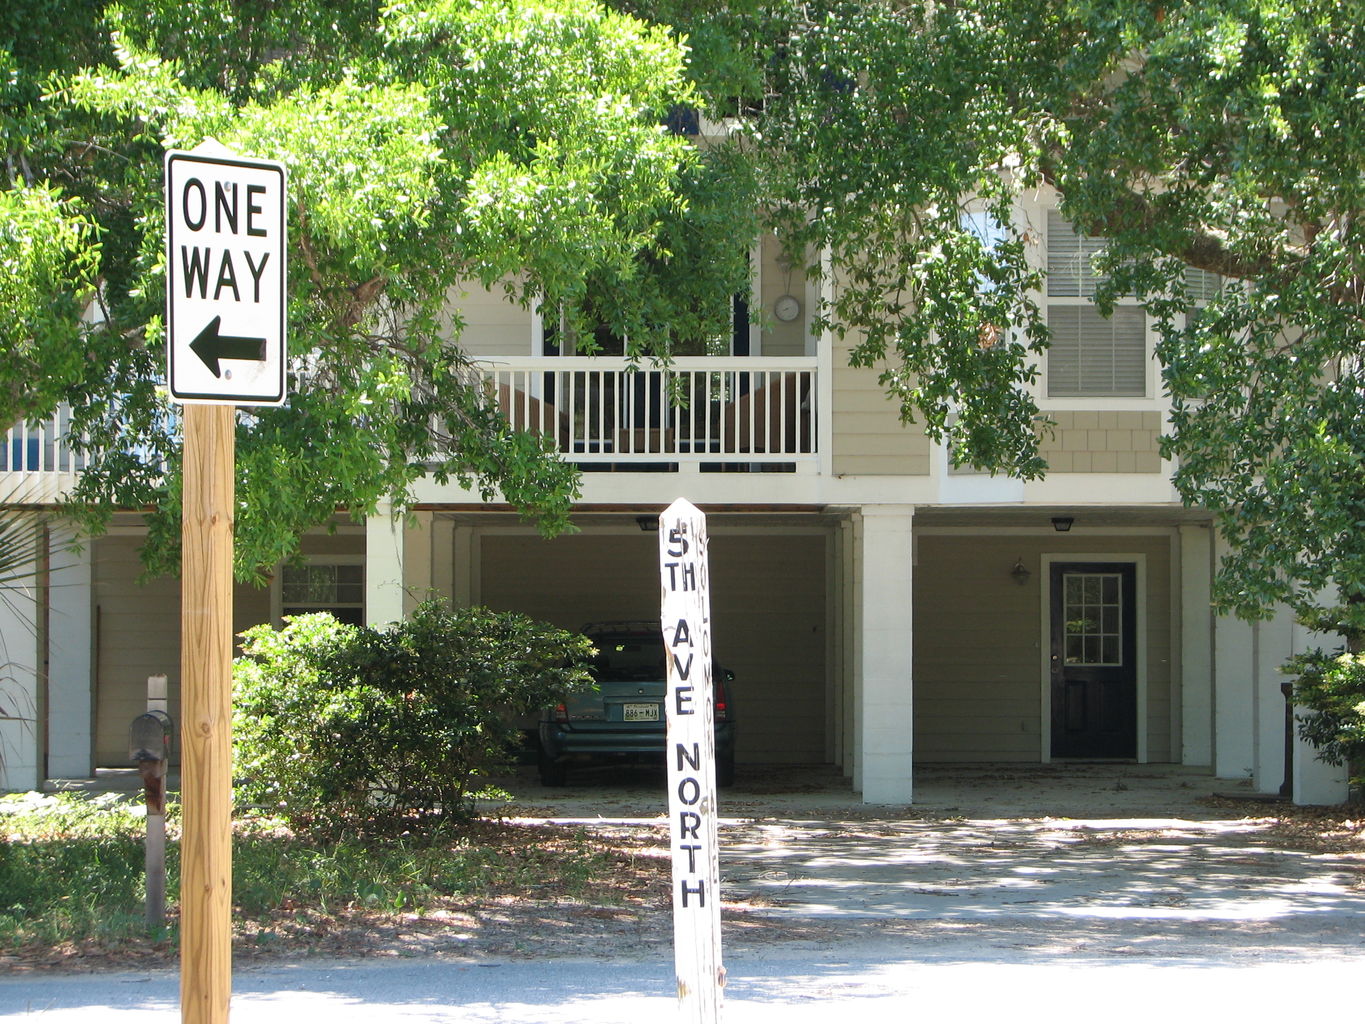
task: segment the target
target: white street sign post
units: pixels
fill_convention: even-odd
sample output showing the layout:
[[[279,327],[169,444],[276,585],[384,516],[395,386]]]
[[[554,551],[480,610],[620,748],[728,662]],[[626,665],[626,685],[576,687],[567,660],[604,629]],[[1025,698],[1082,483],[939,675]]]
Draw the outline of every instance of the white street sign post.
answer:
[[[192,152],[170,151],[165,156],[167,236],[167,324],[168,380],[171,398],[181,403],[225,403],[237,405],[279,405],[285,400],[285,194],[286,174],[283,164],[240,157],[219,147],[206,146]]]
[[[659,543],[662,598],[662,630],[668,668],[666,697],[667,755],[675,956],[678,998],[682,1019],[707,1024],[719,1021],[725,975],[721,955],[721,932],[709,580],[705,516],[691,503],[680,497],[660,516]]]
[[[285,169],[281,164],[241,157],[209,141],[192,152],[170,151],[165,158],[168,383],[171,400],[184,404],[181,603],[182,779],[181,898],[181,1016],[183,1024],[227,1024],[231,991],[231,680],[233,528],[235,504],[235,405],[281,405],[286,399]]]

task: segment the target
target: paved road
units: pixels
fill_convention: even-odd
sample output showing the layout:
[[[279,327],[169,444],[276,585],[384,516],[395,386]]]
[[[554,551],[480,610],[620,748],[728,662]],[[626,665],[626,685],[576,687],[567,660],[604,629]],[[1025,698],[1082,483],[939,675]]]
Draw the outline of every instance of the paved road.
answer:
[[[1120,963],[1078,956],[1030,964],[922,956],[914,962],[804,952],[771,958],[749,956],[731,963],[724,1018],[727,1024],[823,1024],[856,1018],[860,1022],[925,1020],[1047,1022],[1078,1016],[1104,1020],[1107,1024],[1150,1023],[1154,1016],[1179,1022],[1195,1020],[1216,1006],[1212,1018],[1246,1024],[1297,1019],[1306,993],[1356,992],[1362,963],[1358,958],[1265,963],[1259,959]],[[233,1021],[255,1024],[381,1024],[385,1022],[470,1022],[474,1024],[636,1024],[674,1019],[668,964],[563,961],[468,963],[430,961],[276,968],[238,972],[234,986]],[[62,978],[0,979],[0,1019],[32,1020],[50,1024],[168,1024],[179,1020],[176,976],[168,972]],[[1092,1008],[1083,1014],[1059,1011],[1063,1007]]]

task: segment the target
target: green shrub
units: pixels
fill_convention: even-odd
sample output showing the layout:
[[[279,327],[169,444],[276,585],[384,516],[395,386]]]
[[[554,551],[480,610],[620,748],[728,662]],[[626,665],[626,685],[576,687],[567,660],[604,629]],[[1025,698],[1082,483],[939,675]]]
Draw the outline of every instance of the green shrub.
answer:
[[[1289,660],[1284,667],[1285,672],[1296,676],[1295,701],[1309,712],[1299,716],[1300,735],[1317,748],[1321,759],[1329,763],[1354,768],[1357,775],[1365,762],[1365,632],[1361,620],[1365,610],[1357,601],[1344,606],[1322,610],[1316,615],[1303,618],[1302,623],[1319,632],[1335,632],[1343,637],[1343,645],[1334,650],[1312,649]]]
[[[519,738],[516,719],[591,683],[585,666],[591,649],[587,639],[519,615],[475,608],[452,611],[437,601],[422,604],[408,620],[385,631],[341,625],[325,613],[293,617],[279,631],[264,625],[245,632],[244,655],[235,663],[235,745],[241,798],[276,808],[293,827],[320,833],[354,829],[370,832],[398,831],[471,814],[471,796],[491,771],[505,767]]]

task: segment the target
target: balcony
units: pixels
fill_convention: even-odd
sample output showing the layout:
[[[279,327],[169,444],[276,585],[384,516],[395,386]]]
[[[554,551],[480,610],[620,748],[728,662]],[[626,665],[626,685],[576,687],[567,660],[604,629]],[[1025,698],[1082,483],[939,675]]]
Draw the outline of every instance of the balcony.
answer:
[[[64,406],[47,419],[15,425],[6,432],[0,445],[0,495],[12,502],[49,503],[55,501],[74,485],[76,476],[85,467],[85,456],[71,451],[66,442],[70,424],[70,410]]]
[[[664,369],[631,366],[624,359],[608,357],[548,357],[481,363],[489,394],[514,427],[550,437],[560,453],[585,471],[668,472],[686,468],[717,472],[816,472],[817,463],[817,360],[813,358],[725,357],[683,357]]]
[[[523,360],[480,363],[487,393],[514,426],[553,438],[557,451],[587,472],[675,472],[680,471],[814,474],[818,470],[817,362],[815,358],[725,357],[681,357],[667,369],[631,368],[624,359],[608,357],[529,357]],[[14,425],[0,439],[0,494],[12,501],[43,503],[55,502],[72,488],[87,459],[69,448],[70,410],[64,407],[47,419]]]

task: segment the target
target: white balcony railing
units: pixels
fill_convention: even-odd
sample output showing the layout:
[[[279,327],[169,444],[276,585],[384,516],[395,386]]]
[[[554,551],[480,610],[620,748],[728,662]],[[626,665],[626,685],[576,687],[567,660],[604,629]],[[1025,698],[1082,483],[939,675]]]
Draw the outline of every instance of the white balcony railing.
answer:
[[[813,358],[725,357],[681,357],[667,369],[631,368],[623,359],[607,357],[529,357],[524,360],[483,363],[489,394],[515,427],[551,436],[564,457],[585,466],[628,471],[670,469],[685,465],[724,465],[728,470],[810,472],[817,466],[817,360]],[[64,407],[45,420],[17,424],[4,433],[0,449],[0,495],[11,495],[10,500],[53,501],[74,485],[76,475],[85,468],[86,457],[69,448],[70,410]]]
[[[490,393],[513,426],[552,437],[563,456],[583,465],[607,464],[618,470],[670,468],[679,464],[722,463],[740,468],[794,471],[814,468],[817,459],[816,358],[681,357],[666,369],[650,368],[647,362],[633,369],[624,359],[607,357],[549,357],[482,363]]]
[[[4,433],[0,445],[0,496],[9,501],[50,502],[55,500],[74,484],[75,475],[85,468],[85,455],[73,452],[67,443],[71,416],[70,409],[63,405],[51,416],[42,420],[17,424]]]
[[[65,440],[69,432],[71,415],[69,407],[63,406],[50,417],[41,421],[22,423],[12,427],[6,433],[3,449],[0,453],[0,472],[47,473],[67,474],[77,472],[85,467],[85,456],[71,451]]]

